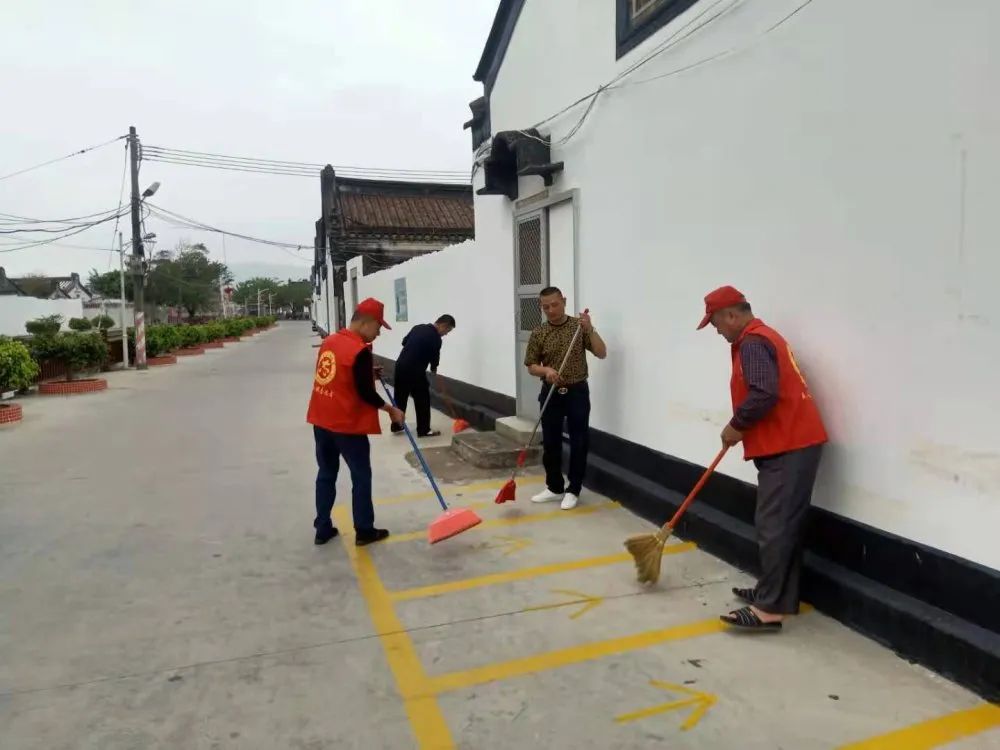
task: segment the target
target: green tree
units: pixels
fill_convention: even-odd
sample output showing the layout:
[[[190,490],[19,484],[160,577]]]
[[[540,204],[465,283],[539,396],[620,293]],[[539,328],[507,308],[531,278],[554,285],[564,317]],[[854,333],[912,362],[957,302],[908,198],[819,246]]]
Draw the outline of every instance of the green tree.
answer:
[[[268,289],[273,294],[272,303],[278,305],[278,294],[282,283],[277,279],[262,277],[253,277],[237,284],[234,289],[233,296],[233,302],[237,305],[246,305],[248,314],[258,314],[257,308],[258,292],[262,292],[260,296],[262,311],[267,309]]]
[[[306,278],[302,280],[296,281],[290,280],[279,287],[276,303],[283,307],[290,307],[293,313],[300,313],[311,298],[312,292],[312,287],[310,283]]]
[[[117,270],[101,273],[96,269],[92,269],[89,274],[88,285],[92,292],[106,298],[118,299],[120,292],[120,272]],[[126,275],[125,284],[125,299],[131,302],[133,298],[133,286],[132,279]]]
[[[218,286],[232,282],[232,276],[225,264],[210,260],[208,248],[202,243],[191,245],[180,242],[175,250],[158,253],[152,260],[146,287],[148,300],[156,304],[183,307],[191,317],[199,313],[217,309],[220,296]]]

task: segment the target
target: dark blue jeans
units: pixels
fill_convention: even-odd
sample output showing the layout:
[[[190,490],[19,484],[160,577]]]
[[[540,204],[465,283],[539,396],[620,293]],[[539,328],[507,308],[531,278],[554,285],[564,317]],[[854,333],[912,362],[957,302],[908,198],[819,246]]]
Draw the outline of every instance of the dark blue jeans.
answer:
[[[578,496],[582,490],[589,448],[589,419],[591,406],[588,385],[585,381],[568,387],[566,394],[554,393],[542,417],[543,449],[543,464],[545,469],[547,489],[560,495],[565,491]],[[564,482],[562,466],[563,430],[565,424],[569,435],[570,455],[567,486]],[[539,396],[539,403],[544,402],[550,386],[545,383]]]
[[[369,437],[365,435],[336,433],[314,426],[314,435],[318,470],[315,486],[316,517],[313,526],[318,530],[328,530],[332,527],[331,514],[336,497],[336,486],[341,456],[345,461],[351,473],[354,527],[356,531],[368,531],[374,529],[374,512],[372,498],[372,475]]]

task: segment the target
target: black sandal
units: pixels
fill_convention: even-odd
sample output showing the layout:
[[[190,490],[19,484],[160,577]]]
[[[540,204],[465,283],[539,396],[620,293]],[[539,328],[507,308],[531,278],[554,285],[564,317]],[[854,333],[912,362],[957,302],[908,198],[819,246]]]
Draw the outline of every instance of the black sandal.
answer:
[[[740,588],[734,587],[732,590],[733,595],[748,604],[754,604],[756,600],[756,595],[755,588]]]
[[[774,632],[779,630],[783,627],[781,622],[764,622],[759,617],[750,607],[744,607],[733,611],[726,615],[720,616],[720,620],[728,625],[738,628],[748,630],[758,630]]]

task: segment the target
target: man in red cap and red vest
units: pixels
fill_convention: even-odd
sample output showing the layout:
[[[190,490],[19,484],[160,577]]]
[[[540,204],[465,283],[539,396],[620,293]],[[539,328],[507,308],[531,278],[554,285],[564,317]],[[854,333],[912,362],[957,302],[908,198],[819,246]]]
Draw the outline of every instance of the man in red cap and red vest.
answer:
[[[378,411],[386,411],[393,423],[403,423],[404,413],[385,401],[376,393],[374,365],[371,343],[379,336],[382,327],[391,328],[384,320],[384,304],[369,297],[357,306],[349,326],[322,341],[317,359],[312,393],[307,414],[307,422],[313,425],[318,471],[315,486],[315,545],[325,544],[339,533],[332,523],[331,514],[336,495],[336,481],[342,456],[351,472],[355,541],[358,547],[385,539],[390,532],[374,528],[374,517],[369,435],[382,433]]]
[[[755,588],[733,588],[733,594],[748,604],[720,618],[729,625],[745,629],[778,630],[785,616],[799,612],[799,593],[804,529],[823,445],[828,440],[821,416],[787,342],[780,334],[755,317],[745,296],[732,286],[722,287],[705,296],[705,315],[698,328],[711,324],[731,345],[732,370],[731,393],[734,416],[721,433],[722,444],[730,447],[742,442],[745,460],[753,460],[759,473],[755,524],[757,532],[761,575]]]

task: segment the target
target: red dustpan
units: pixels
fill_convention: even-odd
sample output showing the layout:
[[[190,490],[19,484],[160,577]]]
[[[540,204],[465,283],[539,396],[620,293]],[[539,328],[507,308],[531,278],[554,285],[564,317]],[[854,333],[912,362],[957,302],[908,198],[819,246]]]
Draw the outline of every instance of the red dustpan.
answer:
[[[404,422],[403,427],[406,434],[444,512],[428,525],[428,541],[433,544],[455,536],[481,523],[481,518],[470,509],[464,508],[449,508],[445,502],[438,486],[424,457],[411,432]],[[382,385],[394,406],[396,401],[382,378]]]

